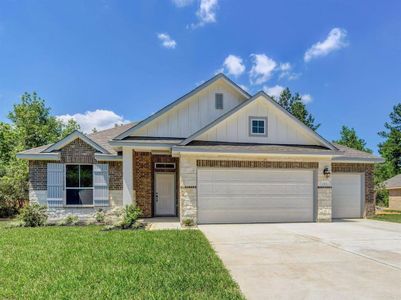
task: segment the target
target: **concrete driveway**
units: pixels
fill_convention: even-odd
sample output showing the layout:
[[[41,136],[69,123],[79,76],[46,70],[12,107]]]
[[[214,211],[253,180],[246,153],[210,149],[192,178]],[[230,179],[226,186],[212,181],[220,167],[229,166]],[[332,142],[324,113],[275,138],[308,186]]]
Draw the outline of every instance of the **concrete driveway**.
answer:
[[[366,220],[349,221],[328,223],[257,224],[235,225],[203,225],[199,226],[210,241],[220,257],[248,299],[392,299],[401,299],[401,224]]]

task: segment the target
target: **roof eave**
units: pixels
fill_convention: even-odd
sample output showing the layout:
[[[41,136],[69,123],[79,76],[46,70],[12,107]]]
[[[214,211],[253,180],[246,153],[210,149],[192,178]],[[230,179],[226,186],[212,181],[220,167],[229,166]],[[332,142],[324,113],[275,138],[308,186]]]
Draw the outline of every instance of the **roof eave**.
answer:
[[[379,157],[366,158],[360,157],[344,157],[340,156],[333,159],[333,162],[338,163],[383,163],[385,160]]]
[[[22,153],[17,153],[16,156],[18,159],[29,160],[40,160],[59,161],[60,159],[60,153],[39,153],[35,154],[31,153],[32,154]]]
[[[248,155],[271,156],[286,156],[309,157],[317,157],[315,156],[324,157],[331,157],[329,158],[335,157],[339,155],[334,152],[330,151],[325,151],[312,153],[291,151],[271,152],[262,151],[236,150],[223,150],[194,148],[190,149],[184,146],[180,147],[181,146],[175,146],[171,148],[173,154],[185,153],[192,154],[206,154],[204,153],[223,155],[221,154],[235,155],[239,154]]]

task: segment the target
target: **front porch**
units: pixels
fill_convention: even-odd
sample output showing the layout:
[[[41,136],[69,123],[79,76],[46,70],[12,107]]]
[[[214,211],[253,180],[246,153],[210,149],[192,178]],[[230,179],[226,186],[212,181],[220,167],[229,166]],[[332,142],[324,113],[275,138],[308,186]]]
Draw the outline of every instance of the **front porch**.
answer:
[[[145,218],[160,217],[179,217],[179,176],[178,172],[179,168],[179,158],[173,157],[167,152],[143,151],[137,151],[137,149],[123,147],[123,201],[124,205],[130,204],[135,202],[142,211]]]

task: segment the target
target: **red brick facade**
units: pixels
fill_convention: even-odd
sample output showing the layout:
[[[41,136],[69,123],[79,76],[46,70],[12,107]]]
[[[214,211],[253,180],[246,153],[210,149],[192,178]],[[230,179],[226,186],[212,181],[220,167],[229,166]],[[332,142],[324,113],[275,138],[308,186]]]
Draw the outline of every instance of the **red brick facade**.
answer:
[[[97,151],[79,138],[73,141],[64,147],[60,150],[61,158],[61,163],[88,163],[92,164],[96,163],[94,155]]]
[[[141,208],[144,217],[153,217],[153,208],[154,186],[154,175],[155,171],[154,166],[156,162],[171,162],[176,164],[176,170],[157,170],[157,172],[176,172],[178,169],[178,162],[179,160],[168,155],[153,155],[149,152],[134,152],[134,185],[136,192],[136,202],[139,208]],[[178,176],[175,177],[177,177],[176,198],[178,194]]]
[[[332,163],[332,173],[338,172],[355,173],[365,173],[365,207],[364,216],[371,216],[375,215],[375,208],[374,183],[374,173],[373,175],[374,168],[374,164],[352,163]]]
[[[50,163],[89,163],[93,164],[97,163],[94,155],[97,151],[80,139],[77,139],[72,142],[60,150],[60,154],[61,158],[60,161],[29,161],[29,179],[30,189],[35,190],[47,190],[47,164]],[[118,161],[114,161],[112,162],[101,162],[109,164],[109,190],[123,190],[123,183],[122,162]]]
[[[35,190],[47,190],[47,161],[29,161],[29,185],[30,189]]]

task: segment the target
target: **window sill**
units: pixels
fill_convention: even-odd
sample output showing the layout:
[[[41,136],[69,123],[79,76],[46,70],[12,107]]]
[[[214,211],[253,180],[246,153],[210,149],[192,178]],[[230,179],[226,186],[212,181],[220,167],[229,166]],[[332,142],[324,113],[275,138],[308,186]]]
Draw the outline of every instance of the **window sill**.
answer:
[[[62,207],[67,208],[92,208],[95,206],[93,205],[65,205]]]

